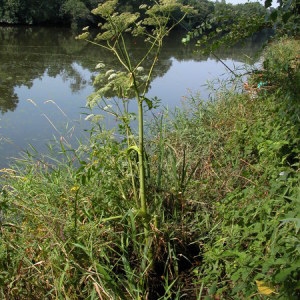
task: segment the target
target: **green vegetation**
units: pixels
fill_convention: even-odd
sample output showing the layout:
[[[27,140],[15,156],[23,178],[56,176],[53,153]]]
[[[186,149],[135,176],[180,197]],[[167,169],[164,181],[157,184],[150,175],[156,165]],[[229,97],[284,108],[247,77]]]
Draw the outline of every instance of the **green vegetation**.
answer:
[[[17,24],[38,25],[36,24],[50,25],[59,24],[80,26],[91,25],[97,26],[97,24],[103,20],[95,15],[91,14],[91,10],[96,7],[99,3],[104,3],[107,1],[89,0],[54,0],[50,1],[44,0],[35,1],[31,0],[0,0],[0,23],[5,24]],[[223,3],[216,3],[206,0],[178,0],[177,2],[180,4],[193,6],[198,12],[196,15],[188,16],[181,24],[182,27],[189,30],[195,26],[210,20],[210,14],[219,10],[219,7],[227,8],[229,10],[235,10],[236,7],[245,14],[249,13],[249,7],[253,4],[245,5],[240,5],[234,6],[230,4]],[[134,0],[119,1],[117,9],[120,12],[133,12],[137,11],[140,5],[153,5],[157,1],[151,0],[142,1]],[[174,21],[181,19],[182,13],[178,10],[173,12],[172,17]],[[253,5],[258,7],[258,10],[263,10],[263,6],[257,3]]]
[[[162,46],[164,38],[168,35],[170,31],[184,19],[186,15],[194,13],[194,9],[188,6],[184,6],[174,1],[162,1],[152,6],[145,5],[141,6],[146,17],[139,21],[140,14],[127,12],[115,13],[118,1],[116,0],[109,0],[102,4],[92,11],[93,14],[101,16],[105,21],[104,25],[99,25],[102,31],[96,36],[95,40],[89,40],[88,28],[84,28],[85,32],[78,37],[112,52],[117,58],[124,71],[116,71],[110,67],[104,72],[105,65],[101,62],[96,67],[102,70],[99,75],[95,78],[95,83],[101,87],[90,98],[89,105],[95,105],[103,102],[106,106],[105,110],[116,116],[121,122],[122,130],[125,135],[127,142],[128,163],[132,177],[132,188],[138,214],[142,219],[142,225],[144,226],[145,240],[145,245],[144,255],[151,257],[150,244],[148,244],[149,219],[151,218],[146,197],[145,183],[146,177],[145,171],[146,165],[146,156],[144,144],[144,116],[145,104],[150,111],[154,105],[154,101],[147,98],[146,96],[154,68],[157,62]],[[124,34],[130,32],[134,37],[143,37],[146,43],[149,43],[149,47],[142,57],[138,60],[131,58]],[[131,127],[132,114],[128,111],[127,104],[132,96],[135,98],[138,109],[138,142],[136,142]],[[103,98],[111,91],[116,92],[118,97],[123,103],[124,111],[118,111],[111,108]],[[136,184],[133,176],[134,170],[130,156],[132,152],[136,152],[138,159],[138,178],[139,194],[137,193]],[[181,18],[169,27],[171,15],[176,10],[181,12]],[[149,69],[145,72],[143,65],[146,60],[152,60]],[[147,30],[146,26],[151,26],[153,29],[151,33]]]
[[[107,1],[89,0],[54,0],[50,1],[44,0],[35,1],[31,0],[9,0],[0,0],[0,23],[13,24],[26,24],[30,25],[43,24],[62,24],[69,25],[71,24],[77,26],[94,24],[96,26],[102,19],[92,14],[91,15],[91,10],[96,7],[99,3],[104,3]],[[188,1],[183,0],[177,2],[185,5],[189,4],[192,5],[199,10],[198,15],[187,19],[184,24],[185,27],[194,25],[195,19],[198,23],[200,19],[204,19],[207,15],[209,13],[213,11],[213,3],[207,0],[195,1],[194,0]],[[133,12],[137,11],[140,5],[151,5],[156,3],[156,1],[150,0],[145,1],[129,0],[125,1],[119,1],[117,10],[121,12]],[[174,21],[181,19],[182,15],[179,10],[174,12],[173,17]]]
[[[285,36],[283,35],[295,36],[299,35],[300,15],[299,17],[300,8],[298,0],[289,0],[278,1],[278,6],[276,9],[270,6],[276,1],[268,0],[264,0],[264,7],[258,2],[234,5],[223,2],[215,4],[213,11],[207,15],[198,25],[188,32],[186,36],[182,41],[186,43],[193,39],[198,39],[197,44],[202,51],[209,53],[216,50],[221,46],[229,46],[254,34],[268,28],[274,30],[277,36]]]
[[[193,0],[177,0],[179,4],[192,6],[199,12],[192,16],[187,16],[180,25],[187,30],[190,30],[197,26],[197,30],[192,34],[202,34],[203,30],[211,35],[216,29],[218,34],[232,31],[237,39],[241,36],[251,33],[258,29],[276,25],[278,32],[282,29],[290,34],[299,30],[299,0],[281,0],[277,9],[271,7],[274,1],[270,0],[265,0],[264,6],[257,2],[243,4],[233,5],[225,1]],[[54,0],[50,1],[44,0],[0,0],[0,24],[52,25],[59,24],[77,26],[96,25],[104,20],[92,14],[91,10],[99,4],[107,1],[89,0]],[[118,1],[117,11],[122,12],[134,12],[138,10],[141,5],[152,5],[157,2],[153,0],[140,1],[136,0]],[[178,10],[172,13],[172,20],[178,20],[182,18],[182,13]]]
[[[26,24],[30,25],[37,24],[70,24],[70,22],[77,22],[79,18],[88,20],[90,15],[90,10],[97,5],[98,1],[90,0],[85,1],[75,0],[54,0],[50,1],[44,0],[9,0],[11,1],[4,0],[0,0],[0,22],[10,24]]]
[[[299,166],[300,150],[299,96],[300,86],[299,40],[282,39],[274,42],[264,51],[264,67],[251,75],[243,93],[228,89],[218,92],[211,101],[204,102],[196,95],[191,96],[187,107],[172,113],[166,111],[153,117],[147,138],[144,137],[144,110],[151,110],[156,100],[146,98],[147,87],[164,39],[173,25],[169,20],[174,10],[182,10],[182,15],[191,12],[190,8],[168,0],[163,0],[152,6],[143,6],[144,15],[126,12],[113,13],[117,1],[112,0],[98,6],[93,12],[107,19],[96,39],[90,41],[115,53],[120,63],[120,70],[108,69],[99,61],[100,74],[95,78],[95,84],[100,87],[89,100],[117,118],[120,126],[112,131],[104,129],[100,116],[90,114],[87,118],[93,123],[89,143],[80,145],[79,149],[69,149],[61,142],[62,161],[49,156],[36,158],[34,153],[29,153],[9,168],[1,170],[0,219],[0,294],[2,299],[297,299],[300,294],[299,278],[300,180]],[[150,49],[143,57],[132,57],[126,46],[124,32],[146,36]],[[138,133],[133,130],[132,122],[137,117],[128,110],[129,102],[135,102],[138,108]],[[119,94],[121,100],[115,104],[108,96],[110,89]],[[145,60],[150,60],[149,68],[142,68]],[[81,38],[87,39],[89,35],[86,28]],[[145,29],[145,25],[154,28],[150,33]]]

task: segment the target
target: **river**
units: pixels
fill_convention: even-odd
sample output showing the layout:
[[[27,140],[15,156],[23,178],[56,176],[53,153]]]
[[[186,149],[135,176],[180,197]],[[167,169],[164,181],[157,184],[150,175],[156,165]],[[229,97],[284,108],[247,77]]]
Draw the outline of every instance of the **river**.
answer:
[[[71,30],[64,28],[24,27],[0,27],[0,168],[7,167],[14,157],[18,157],[21,152],[29,148],[39,151],[46,151],[48,142],[55,139],[68,141],[76,144],[75,140],[86,137],[86,133],[84,129],[89,128],[89,122],[85,120],[87,111],[85,107],[87,97],[94,91],[93,84],[93,78],[97,73],[95,67],[100,61],[116,69],[117,65],[115,57],[99,47],[75,39],[75,35]],[[181,33],[177,32],[170,36],[166,40],[155,71],[147,97],[150,98],[155,96],[162,100],[160,105],[172,109],[181,104],[185,97],[192,93],[200,92],[202,99],[208,99],[210,92],[206,85],[207,81],[225,79],[232,75],[223,63],[232,69],[239,68],[249,62],[249,58],[253,58],[264,42],[265,36],[252,38],[242,45],[218,52],[217,56],[224,62],[222,63],[214,56],[204,56],[196,52],[193,44],[186,46],[181,43]],[[130,52],[132,56],[139,56],[145,49],[145,42],[135,39],[130,40]],[[111,120],[107,127],[113,126],[113,120]],[[241,70],[236,72],[246,72]]]

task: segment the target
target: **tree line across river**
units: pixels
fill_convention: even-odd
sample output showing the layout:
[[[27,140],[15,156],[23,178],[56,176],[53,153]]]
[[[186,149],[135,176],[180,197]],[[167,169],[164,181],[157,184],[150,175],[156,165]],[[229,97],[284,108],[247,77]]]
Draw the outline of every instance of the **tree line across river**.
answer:
[[[50,1],[46,0],[0,0],[0,24],[17,25],[46,25],[83,26],[97,24],[102,21],[98,17],[92,14],[91,10],[98,6],[98,4],[106,0],[54,0]],[[178,0],[184,4],[189,4],[198,10],[198,14],[188,18],[183,25],[188,29],[196,25],[201,23],[220,6],[225,6],[234,10],[257,10],[257,12],[261,12],[265,9],[260,3],[251,3],[235,5],[227,4],[224,0],[221,2],[214,2],[206,0]],[[137,11],[141,4],[152,4],[154,0],[120,0],[118,8],[119,12],[128,11]],[[172,17],[176,19],[180,17],[178,10]]]

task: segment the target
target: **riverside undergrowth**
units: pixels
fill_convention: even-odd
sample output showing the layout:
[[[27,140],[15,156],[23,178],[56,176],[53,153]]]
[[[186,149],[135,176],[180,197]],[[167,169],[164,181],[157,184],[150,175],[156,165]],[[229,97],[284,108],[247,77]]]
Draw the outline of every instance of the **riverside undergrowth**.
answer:
[[[152,253],[151,258],[145,250],[143,227],[144,219],[137,211],[135,188],[139,183],[138,160],[134,152],[128,153],[128,140],[116,139],[113,131],[105,130],[97,116],[89,116],[94,125],[89,142],[74,150],[62,144],[63,161],[38,161],[32,156],[16,162],[11,168],[1,170],[1,196],[0,294],[3,299],[266,299],[297,299],[299,295],[299,221],[300,217],[299,206],[300,193],[299,180],[299,86],[296,80],[299,76],[299,41],[280,40],[265,51],[265,67],[250,78],[246,93],[239,94],[229,90],[220,91],[210,102],[204,102],[196,95],[190,97],[186,107],[171,113],[165,112],[155,117],[151,124],[151,134],[145,142],[145,192],[148,200],[147,209],[152,217],[149,221],[149,231],[152,237]],[[282,59],[282,53],[288,53],[286,59]]]

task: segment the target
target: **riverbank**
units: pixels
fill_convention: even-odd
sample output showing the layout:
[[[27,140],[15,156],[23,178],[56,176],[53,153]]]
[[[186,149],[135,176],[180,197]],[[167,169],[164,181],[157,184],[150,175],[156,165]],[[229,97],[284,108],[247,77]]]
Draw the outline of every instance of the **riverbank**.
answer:
[[[299,295],[299,267],[300,257],[297,251],[299,226],[299,158],[300,153],[299,96],[299,41],[282,40],[269,46],[264,55],[264,69],[249,78],[247,90],[239,95],[231,90],[218,91],[213,101],[204,102],[196,95],[191,96],[185,109],[177,110],[169,117],[170,111],[157,115],[150,125],[147,144],[146,195],[151,215],[147,219],[150,225],[151,257],[146,255],[143,235],[144,217],[134,210],[137,167],[135,156],[129,156],[124,142],[114,140],[113,132],[102,130],[96,121],[91,134],[90,143],[75,149],[62,148],[63,160],[37,161],[31,156],[1,171],[1,197],[0,294],[3,299],[200,299],[260,299],[265,296],[281,299],[297,299]]]

